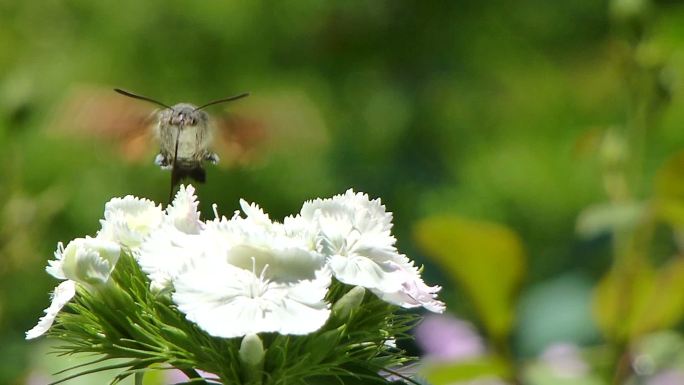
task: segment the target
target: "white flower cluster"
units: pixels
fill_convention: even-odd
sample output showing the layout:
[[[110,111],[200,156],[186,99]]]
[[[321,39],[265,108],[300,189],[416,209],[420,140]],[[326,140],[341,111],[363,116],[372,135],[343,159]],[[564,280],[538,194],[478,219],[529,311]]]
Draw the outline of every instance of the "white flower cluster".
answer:
[[[130,196],[112,199],[106,206],[102,227],[96,238],[75,239],[64,249],[60,245],[47,269],[50,274],[65,281],[55,289],[52,303],[36,326],[27,333],[27,338],[35,338],[48,330],[58,312],[75,294],[75,283],[88,288],[106,285],[122,249],[132,254],[151,281],[151,290],[171,293],[171,298],[188,319],[213,336],[229,338],[264,332],[301,335],[319,330],[330,316],[330,305],[324,300],[333,279],[346,284],[367,288],[385,301],[407,308],[422,307],[434,312],[443,312],[444,304],[436,299],[440,286],[426,286],[413,262],[397,251],[391,231],[392,217],[378,199],[372,200],[365,194],[350,191],[327,199],[317,199],[304,204],[299,214],[288,217],[281,223],[273,221],[256,205],[240,200],[242,212],[236,211],[232,218],[220,217],[206,221],[201,221],[193,186],[181,186],[172,204],[165,210],[151,201]]]

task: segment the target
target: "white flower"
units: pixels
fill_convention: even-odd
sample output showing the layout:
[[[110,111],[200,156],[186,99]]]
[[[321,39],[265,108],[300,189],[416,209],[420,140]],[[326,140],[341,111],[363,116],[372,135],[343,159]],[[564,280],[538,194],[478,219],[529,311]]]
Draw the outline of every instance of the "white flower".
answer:
[[[34,339],[44,334],[52,325],[58,313],[71,299],[75,294],[75,282],[70,280],[66,280],[56,287],[52,295],[52,301],[50,306],[44,310],[45,314],[39,321],[37,325],[30,330],[26,332],[26,339]]]
[[[305,203],[298,217],[291,218],[285,222],[298,230],[305,226],[301,222],[306,222],[318,230],[317,246],[328,258],[327,263],[336,278],[343,283],[368,288],[385,301],[407,308],[422,306],[431,311],[440,312],[444,310],[444,304],[436,299],[436,294],[441,288],[437,286],[431,287],[426,285],[421,278],[418,270],[408,258],[398,252],[395,246],[396,240],[391,233],[392,223],[392,214],[386,211],[379,199],[370,200],[367,194],[355,193],[350,189],[344,194],[328,199],[318,199]]]
[[[65,249],[60,242],[55,253],[55,259],[50,261],[46,269],[48,273],[59,279],[65,280],[53,292],[51,305],[45,311],[45,315],[39,321],[37,325],[26,333],[26,339],[35,338],[43,334],[51,327],[57,314],[75,294],[75,287],[77,283],[90,287],[107,283],[120,255],[120,246],[113,242],[95,238],[78,238],[71,241]]]
[[[60,309],[74,296],[76,282],[88,289],[108,282],[122,249],[129,250],[151,281],[151,290],[173,290],[172,298],[185,317],[213,336],[229,338],[268,332],[298,335],[314,332],[323,326],[331,314],[330,305],[324,301],[333,275],[341,282],[358,287],[350,292],[346,309],[342,300],[336,311],[341,318],[361,302],[366,288],[385,301],[408,308],[421,306],[436,312],[444,311],[444,304],[437,299],[438,286],[426,286],[412,261],[397,251],[392,233],[392,214],[386,211],[379,199],[370,200],[368,195],[349,190],[343,195],[306,202],[298,215],[287,217],[283,223],[273,221],[258,205],[240,200],[243,216],[238,211],[229,219],[222,217],[206,222],[201,221],[194,187],[181,185],[172,204],[164,210],[154,202],[129,196],[113,199],[106,204],[102,227],[97,237],[75,239],[64,248],[61,244],[46,269],[52,276],[65,281],[55,289],[52,303],[36,327],[27,333],[27,338],[33,338],[44,333],[51,325]]]
[[[204,251],[203,240],[199,232],[205,227],[201,220],[194,188],[191,185],[187,186],[181,185],[171,205],[166,210],[161,220],[161,224],[151,232],[136,251],[135,256],[142,270],[147,274],[151,281],[151,288],[156,291],[172,288],[172,280],[192,260],[200,257]]]
[[[162,218],[162,212],[161,205],[158,206],[150,200],[137,198],[129,195],[123,198],[114,198],[105,205],[104,219],[100,221],[102,228],[98,234],[98,238],[111,240],[116,242],[131,249],[135,249],[140,246],[144,239],[161,224]]]
[[[173,300],[187,317],[212,335],[227,338],[262,332],[278,332],[282,334],[307,334],[320,328],[330,315],[329,306],[323,301],[330,283],[330,275],[324,270],[324,258],[303,239],[289,235],[283,224],[274,222],[256,205],[241,201],[241,206],[246,216],[242,218],[237,211],[231,220],[224,217],[193,227],[200,233],[186,234],[170,224],[176,221],[167,221],[148,238],[140,249],[138,261],[151,280],[153,288],[174,288]]]
[[[180,274],[174,282],[175,288],[173,299],[181,312],[185,313],[188,319],[213,336],[229,338],[264,332],[301,335],[316,331],[326,322],[330,313],[329,306],[323,301],[331,278],[321,270],[314,280],[295,281],[293,282],[269,280],[264,273],[270,268],[266,265],[259,276],[248,270],[214,260],[204,260],[197,265]]]
[[[311,223],[319,229],[319,247],[324,254],[328,256],[328,264],[338,280],[347,284],[390,292],[399,290],[402,283],[393,263],[400,261],[401,257],[394,245],[397,240],[391,235],[392,217],[378,199],[371,201],[366,194],[358,193],[349,190],[343,195],[338,195],[330,199],[318,199],[304,203],[300,216]]]

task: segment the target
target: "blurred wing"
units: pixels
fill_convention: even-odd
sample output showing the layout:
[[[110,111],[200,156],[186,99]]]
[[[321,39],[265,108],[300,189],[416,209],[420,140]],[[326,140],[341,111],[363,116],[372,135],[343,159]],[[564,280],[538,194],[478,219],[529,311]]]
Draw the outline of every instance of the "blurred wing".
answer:
[[[299,91],[283,91],[267,94],[261,92],[253,94],[248,98],[227,108],[232,113],[214,116],[215,135],[214,148],[221,158],[219,165],[226,167],[254,164],[277,158],[294,159],[300,157],[310,159],[312,155],[317,154],[328,145],[328,133],[317,105]]]
[[[156,114],[147,106],[133,99],[123,97],[111,91],[111,87],[95,87],[83,86],[75,89],[66,96],[51,123],[47,126],[50,133],[65,135],[81,138],[88,137],[99,139],[116,152],[125,160],[132,162],[152,162],[152,154],[157,148],[151,128],[156,120]]]
[[[213,119],[213,123],[216,129],[214,133],[214,149],[219,155],[221,159],[219,165],[226,168],[236,165],[246,165],[254,162],[263,151],[267,136],[267,131],[264,122],[248,115],[226,114],[217,116]]]

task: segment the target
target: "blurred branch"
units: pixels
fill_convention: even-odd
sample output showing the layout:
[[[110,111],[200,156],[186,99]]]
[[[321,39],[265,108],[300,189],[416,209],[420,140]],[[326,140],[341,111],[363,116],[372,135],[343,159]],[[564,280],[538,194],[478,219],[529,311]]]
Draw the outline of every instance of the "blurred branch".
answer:
[[[621,48],[621,64],[628,101],[625,119],[621,130],[610,130],[606,134],[602,148],[604,186],[609,199],[614,205],[641,199],[644,174],[644,164],[650,134],[655,130],[660,113],[669,100],[668,86],[663,83],[661,74],[665,63],[665,57],[650,39],[649,33],[653,22],[653,7],[649,0],[613,0],[610,8],[615,35]],[[613,267],[602,280],[597,291],[598,309],[605,317],[607,313],[615,312],[603,319],[606,336],[619,357],[614,364],[612,384],[623,384],[632,374],[632,354],[630,350],[632,342],[639,334],[647,331],[648,326],[641,314],[651,306],[644,303],[658,278],[650,267],[650,250],[656,223],[653,207],[649,202],[631,227],[613,229]],[[613,302],[610,311],[604,307]]]

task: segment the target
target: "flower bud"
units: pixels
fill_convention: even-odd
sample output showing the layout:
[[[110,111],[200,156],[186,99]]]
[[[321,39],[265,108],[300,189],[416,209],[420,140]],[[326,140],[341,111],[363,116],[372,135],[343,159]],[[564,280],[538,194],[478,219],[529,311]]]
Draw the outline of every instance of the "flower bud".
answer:
[[[117,262],[120,255],[120,246],[114,242],[93,238],[77,238],[70,242],[64,250],[61,259],[63,273],[66,278],[82,284],[95,285],[103,284],[107,282]]]
[[[365,293],[365,288],[360,286],[356,286],[339,299],[333,306],[333,312],[337,318],[342,320],[346,320],[350,315],[352,311],[360,306],[363,300]]]
[[[249,366],[253,367],[259,365],[263,359],[265,354],[262,341],[257,334],[247,334],[242,340],[239,352],[240,361]]]

